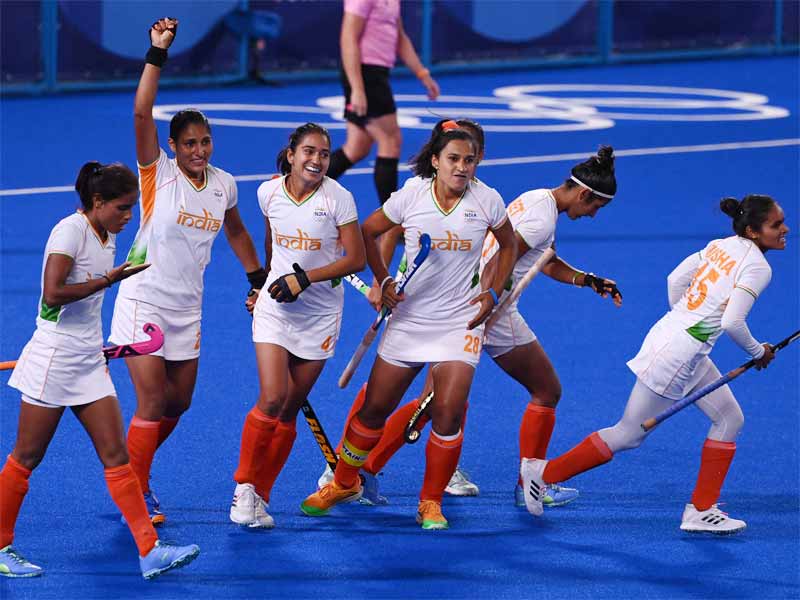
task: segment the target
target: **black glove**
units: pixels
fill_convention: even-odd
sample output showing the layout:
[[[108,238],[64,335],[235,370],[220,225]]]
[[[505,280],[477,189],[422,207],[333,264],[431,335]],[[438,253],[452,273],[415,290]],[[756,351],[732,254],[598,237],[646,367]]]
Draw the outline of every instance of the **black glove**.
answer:
[[[279,303],[296,301],[300,293],[308,287],[310,283],[305,271],[296,263],[293,264],[294,273],[286,274],[279,277],[269,286],[268,291],[271,297]]]
[[[250,291],[248,292],[248,296],[252,295],[253,290],[258,290],[262,289],[266,282],[267,278],[267,273],[264,268],[260,267],[256,270],[246,274],[248,281],[250,285]]]
[[[591,289],[600,295],[608,294],[613,298],[618,297],[621,301],[622,295],[615,283],[612,282],[602,277],[594,275],[593,273],[586,273],[584,276],[584,280],[583,285],[586,287],[591,287]]]

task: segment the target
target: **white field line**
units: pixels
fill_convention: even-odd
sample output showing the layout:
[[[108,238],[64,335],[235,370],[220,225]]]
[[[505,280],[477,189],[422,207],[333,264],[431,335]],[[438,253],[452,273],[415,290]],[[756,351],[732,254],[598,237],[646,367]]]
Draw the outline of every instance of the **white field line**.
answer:
[[[782,147],[800,145],[800,138],[788,138],[758,141],[658,147],[627,149],[615,149],[615,157],[694,153]],[[481,168],[497,166],[581,160],[593,154],[595,150],[587,150],[581,152],[547,155],[538,155],[493,159],[487,159],[481,162]],[[0,196],[40,195],[52,193],[73,192],[74,186],[56,186],[48,187],[5,189],[0,189]],[[258,174],[234,176],[235,181],[257,181],[266,180],[275,173]],[[370,167],[362,167],[349,169],[346,174],[353,175],[371,174],[374,170]],[[407,171],[410,167],[400,164],[399,171]]]

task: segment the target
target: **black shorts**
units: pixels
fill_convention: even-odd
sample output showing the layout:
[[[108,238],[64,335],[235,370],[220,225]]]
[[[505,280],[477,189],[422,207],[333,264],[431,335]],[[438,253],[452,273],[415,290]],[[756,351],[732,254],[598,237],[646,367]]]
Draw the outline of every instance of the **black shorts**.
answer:
[[[344,108],[344,119],[362,128],[368,120],[397,112],[389,79],[390,68],[381,66],[361,64],[361,68],[367,100],[367,114],[363,118]],[[345,97],[345,106],[350,105],[351,88],[343,69],[340,73]]]

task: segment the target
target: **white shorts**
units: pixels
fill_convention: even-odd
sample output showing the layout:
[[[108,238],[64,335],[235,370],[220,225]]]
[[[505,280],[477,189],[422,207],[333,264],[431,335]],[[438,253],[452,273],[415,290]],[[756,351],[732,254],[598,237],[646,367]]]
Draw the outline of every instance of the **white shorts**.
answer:
[[[483,326],[470,330],[466,330],[466,322],[461,320],[455,325],[451,322],[419,322],[405,316],[400,319],[393,317],[389,319],[379,345],[378,354],[384,360],[392,364],[416,364],[460,361],[476,367],[479,361],[482,347]]]
[[[280,316],[264,310],[262,304],[257,303],[254,311],[252,328],[253,332],[253,342],[274,344],[282,347],[295,356],[308,360],[325,360],[333,356],[341,325],[341,313],[322,315],[302,315],[290,313]]]
[[[107,368],[105,359],[101,350],[91,353],[53,347],[35,336],[24,347],[7,384],[23,393],[22,399],[32,404],[49,407],[74,406],[91,403],[108,396],[116,396],[116,392]]]
[[[119,345],[148,340],[149,336],[143,330],[144,324],[150,322],[157,324],[162,330],[164,335],[164,343],[161,349],[152,354],[171,361],[180,361],[198,358],[200,354],[201,321],[202,313],[199,309],[177,311],[163,308],[134,299],[118,296],[115,303],[109,339],[110,343]]]
[[[684,330],[676,328],[665,321],[659,321],[651,329],[644,341],[637,355],[626,364],[636,374],[640,381],[657,394],[673,400],[681,399],[694,388],[712,365],[708,355],[708,344],[695,339]]]
[[[515,306],[510,308],[494,322],[484,339],[483,350],[493,358],[506,354],[516,347],[531,343],[537,339],[535,335]]]

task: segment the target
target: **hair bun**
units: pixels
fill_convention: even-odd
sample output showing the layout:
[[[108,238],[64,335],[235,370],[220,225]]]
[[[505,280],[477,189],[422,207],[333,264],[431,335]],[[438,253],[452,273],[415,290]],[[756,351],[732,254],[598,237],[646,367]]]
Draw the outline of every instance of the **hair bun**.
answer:
[[[598,151],[596,156],[594,157],[599,166],[612,172],[614,171],[614,160],[615,160],[613,147],[609,146],[601,146]]]
[[[720,207],[721,211],[732,218],[735,218],[739,212],[741,204],[738,199],[731,197],[724,197],[720,202]]]

